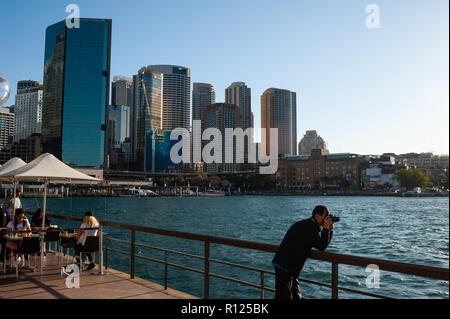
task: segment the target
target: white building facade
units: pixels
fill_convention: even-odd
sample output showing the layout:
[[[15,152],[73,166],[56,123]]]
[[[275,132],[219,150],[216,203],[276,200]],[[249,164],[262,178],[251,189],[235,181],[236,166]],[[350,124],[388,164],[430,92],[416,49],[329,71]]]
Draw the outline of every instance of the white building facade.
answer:
[[[1,107],[0,108],[0,150],[4,149],[6,147],[10,144],[10,139],[12,138],[14,131],[14,120],[15,114],[11,112],[9,108]]]
[[[42,106],[43,90],[42,85],[40,86],[18,90],[15,100],[15,106],[14,110],[15,118],[13,142],[17,142],[28,137],[34,133],[41,133],[42,113]]]

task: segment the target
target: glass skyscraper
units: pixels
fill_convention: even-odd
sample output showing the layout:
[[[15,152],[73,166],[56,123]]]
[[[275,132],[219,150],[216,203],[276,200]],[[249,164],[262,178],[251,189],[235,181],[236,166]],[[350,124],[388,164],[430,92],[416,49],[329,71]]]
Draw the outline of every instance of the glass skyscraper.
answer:
[[[251,109],[251,88],[248,88],[245,82],[233,82],[230,86],[225,89],[225,103],[233,104],[239,107],[240,118],[239,121],[239,125],[244,131],[250,128],[253,130],[253,117]],[[248,136],[245,136],[244,145],[244,164],[241,168],[249,169],[253,166],[248,164],[248,160],[249,144]],[[253,144],[253,139],[249,142]]]
[[[111,33],[112,20],[106,19],[94,19],[80,18],[80,28],[67,28],[65,20],[50,26],[46,30],[42,124],[42,132],[43,150],[53,154],[64,162],[76,166],[102,167],[107,153],[106,129],[108,120],[108,105],[110,74]]]
[[[222,143],[222,158],[220,159],[221,163],[214,162],[206,164],[206,173],[231,172],[235,172],[240,170],[240,164],[236,162],[236,141],[233,137],[233,144],[229,146],[226,142],[226,129],[229,128],[234,129],[240,127],[240,115],[239,108],[236,104],[219,103],[215,103],[206,107],[203,117],[205,124],[205,129],[210,128],[217,128],[221,133]],[[233,160],[230,164],[226,162],[226,154],[232,152],[233,156]],[[206,144],[213,143],[211,137],[204,143]],[[215,157],[214,151],[209,154]],[[220,144],[216,142],[216,147],[219,147]]]
[[[133,90],[132,86],[133,86],[132,78],[124,76],[119,75],[113,77],[111,97],[111,105],[125,105],[130,107],[132,106]]]
[[[190,73],[190,69],[182,66],[168,65],[151,65],[147,68],[163,73],[164,78],[163,91],[163,109],[162,128],[164,131],[179,128],[189,129],[190,123],[190,82],[191,78]]]
[[[239,107],[240,117],[240,127],[244,130],[251,127],[252,122],[251,99],[251,89],[246,86],[245,82],[233,82],[230,86],[225,89],[225,103],[237,105]]]
[[[213,85],[206,83],[199,83],[195,82],[197,83],[193,83],[192,100],[192,120],[202,120],[204,111],[208,105],[215,103],[215,89]]]
[[[179,171],[182,167],[182,163],[174,164],[171,159],[170,154],[171,148],[177,143],[178,143],[181,138],[180,136],[178,140],[170,140],[171,131],[165,131],[163,132],[155,130],[154,131],[148,132],[146,136],[146,157],[145,170],[153,172],[158,171],[176,170]]]
[[[140,170],[145,170],[147,161],[146,159],[147,153],[146,148],[147,146],[146,139],[149,132],[162,129],[162,123],[163,115],[162,111],[163,105],[163,86],[164,78],[162,73],[148,68],[144,67],[139,70],[137,77],[135,78],[136,94],[136,104],[133,113],[133,118],[135,131],[134,133],[136,144],[135,148],[136,152],[136,167]]]
[[[129,127],[130,119],[130,107],[126,105],[109,105],[108,139],[109,148],[119,149],[121,148],[126,139],[130,137],[130,125]]]
[[[266,139],[261,141],[263,149],[268,156],[270,153],[270,128],[278,128],[278,154],[285,155],[297,155],[297,132],[296,93],[288,90],[274,88],[270,88],[265,90],[261,97],[261,128],[266,130]]]

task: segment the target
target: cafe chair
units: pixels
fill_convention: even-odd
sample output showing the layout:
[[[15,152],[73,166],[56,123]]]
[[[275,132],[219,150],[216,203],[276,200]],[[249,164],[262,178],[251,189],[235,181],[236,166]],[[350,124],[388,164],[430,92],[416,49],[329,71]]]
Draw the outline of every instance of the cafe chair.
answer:
[[[74,259],[74,253],[71,255],[70,255],[69,251],[71,248],[74,252],[74,249],[76,245],[76,237],[67,237],[61,236],[60,239],[60,254],[64,256],[66,255],[66,254],[73,257]],[[66,267],[68,263],[68,260],[66,257]]]
[[[6,274],[7,270],[8,269],[6,268],[11,266],[7,266],[7,256],[10,263],[12,262],[11,259],[12,252],[11,252],[10,248],[5,248],[4,260],[3,261],[4,271],[2,271]]]
[[[85,244],[80,251],[80,274],[81,276],[83,265],[83,253],[89,253],[94,254],[93,257],[93,262],[95,262],[95,255],[99,250],[99,237],[97,236],[87,236],[86,239]]]
[[[34,257],[34,265],[35,267],[31,269],[34,271],[37,263],[36,261],[36,257],[40,252],[41,247],[40,246],[40,240],[39,236],[33,236],[31,237],[24,237],[21,245],[19,249],[16,254],[22,257],[22,260],[25,260],[25,256],[27,255],[29,256],[33,255]],[[16,278],[18,275],[18,267],[19,267],[18,263],[16,263]],[[30,265],[29,260],[28,262],[28,268]],[[42,267],[42,265],[39,266]]]
[[[55,228],[48,228],[48,230],[45,234],[44,241],[46,245],[46,248],[48,244],[48,253],[50,253],[51,245],[51,243],[55,242],[56,243],[60,241],[60,230],[59,230]],[[55,249],[56,251],[56,246]]]

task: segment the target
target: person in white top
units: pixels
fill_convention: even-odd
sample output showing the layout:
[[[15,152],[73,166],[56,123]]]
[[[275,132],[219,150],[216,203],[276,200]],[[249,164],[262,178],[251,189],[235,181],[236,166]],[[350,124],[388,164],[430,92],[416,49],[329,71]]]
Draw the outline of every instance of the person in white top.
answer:
[[[7,230],[10,231],[31,231],[31,227],[26,217],[22,208],[16,210],[16,213],[14,217],[14,220],[10,221],[7,225]],[[8,241],[6,245],[6,247],[11,249],[13,251],[17,251],[20,246],[20,242]],[[28,233],[22,233],[24,236]]]
[[[16,196],[13,203],[14,203],[14,209],[16,210],[20,208],[22,208],[21,199],[20,201],[21,191],[18,190],[16,193]]]
[[[22,208],[21,199],[20,201],[21,191],[17,190],[15,199],[11,197],[8,204],[7,205],[5,213],[5,215],[7,223],[14,220],[15,213],[17,209],[21,209]]]
[[[75,248],[75,257],[76,255],[78,265],[81,266],[80,261],[80,252],[85,244],[87,237],[92,236],[98,236],[98,229],[90,229],[82,230],[85,228],[98,228],[101,226],[97,220],[93,215],[92,211],[87,211],[83,218],[83,222],[76,236],[77,242]],[[92,270],[95,266],[92,255],[89,253],[86,254],[90,262],[89,267],[88,265],[87,270]]]

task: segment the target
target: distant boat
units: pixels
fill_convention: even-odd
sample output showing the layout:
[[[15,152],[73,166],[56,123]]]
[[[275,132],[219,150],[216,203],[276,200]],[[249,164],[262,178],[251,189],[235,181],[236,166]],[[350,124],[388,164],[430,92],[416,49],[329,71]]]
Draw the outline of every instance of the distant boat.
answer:
[[[230,192],[220,191],[219,190],[207,189],[207,190],[203,192],[199,192],[199,196],[209,196],[213,197],[218,196],[230,196],[231,194]]]
[[[158,194],[150,190],[142,189],[131,188],[127,190],[130,195],[136,196],[143,197],[159,196]]]
[[[421,188],[419,187],[417,187],[412,190],[405,192],[405,194],[412,195],[421,194],[422,192]]]

